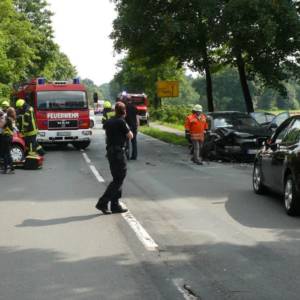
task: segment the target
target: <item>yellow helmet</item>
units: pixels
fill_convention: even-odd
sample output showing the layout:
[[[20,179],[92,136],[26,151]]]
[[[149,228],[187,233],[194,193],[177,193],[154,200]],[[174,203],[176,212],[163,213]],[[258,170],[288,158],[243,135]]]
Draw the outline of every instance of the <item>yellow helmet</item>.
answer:
[[[25,102],[26,101],[22,99],[18,99],[16,102],[16,108],[22,108],[24,106]]]
[[[5,100],[5,102],[4,100],[1,104],[1,107],[6,108],[8,108],[10,106],[9,102]]]
[[[105,101],[103,106],[105,107],[103,108],[111,108],[112,106],[110,102],[109,101]]]

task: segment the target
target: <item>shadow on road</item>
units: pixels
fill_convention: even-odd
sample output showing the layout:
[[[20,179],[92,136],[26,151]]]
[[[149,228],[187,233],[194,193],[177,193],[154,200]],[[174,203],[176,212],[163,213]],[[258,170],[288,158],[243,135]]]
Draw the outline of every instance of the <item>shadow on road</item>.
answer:
[[[299,299],[300,290],[299,281],[299,273],[300,263],[298,257],[291,254],[283,255],[276,249],[277,243],[268,242],[254,245],[240,245],[225,243],[218,243],[198,245],[168,246],[165,252],[161,252],[159,260],[155,261],[148,260],[145,256],[138,261],[129,255],[122,254],[97,257],[73,261],[69,261],[63,253],[42,249],[32,249],[0,248],[0,275],[2,279],[0,283],[1,294],[0,299],[44,300],[55,299],[70,299],[75,300],[92,299],[111,299],[134,300],[170,299],[174,300],[183,299],[173,284],[173,279],[180,278],[187,283],[200,299],[210,299],[219,300],[230,299],[235,300],[270,299],[274,300],[289,299],[294,300]],[[291,242],[287,244],[290,248],[299,247],[299,242]]]
[[[39,227],[55,225],[64,224],[75,222],[80,222],[90,220],[97,217],[102,216],[99,214],[93,214],[91,215],[75,216],[63,218],[52,219],[46,220],[34,219],[30,219],[24,220],[22,224],[17,225],[14,227]]]

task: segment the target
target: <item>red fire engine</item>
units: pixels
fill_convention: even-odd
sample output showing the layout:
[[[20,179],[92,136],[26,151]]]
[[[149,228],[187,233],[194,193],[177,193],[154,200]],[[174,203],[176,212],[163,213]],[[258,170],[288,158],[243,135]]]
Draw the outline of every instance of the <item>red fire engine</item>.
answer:
[[[29,83],[21,85],[15,95],[16,99],[21,98],[34,108],[37,124],[39,131],[37,139],[39,143],[45,144],[48,143],[72,143],[75,148],[84,149],[90,145],[92,132],[90,129],[90,120],[88,102],[86,89],[84,85],[80,83],[79,79],[75,79],[71,82],[65,81],[56,81],[48,82],[43,78],[32,79]]]
[[[128,100],[126,99],[131,99],[134,105],[136,106],[141,125],[146,124],[148,124],[149,120],[149,116],[148,107],[149,105],[147,95],[143,93],[144,94],[132,94],[124,92],[118,96],[117,101],[120,101],[118,100],[125,102]]]

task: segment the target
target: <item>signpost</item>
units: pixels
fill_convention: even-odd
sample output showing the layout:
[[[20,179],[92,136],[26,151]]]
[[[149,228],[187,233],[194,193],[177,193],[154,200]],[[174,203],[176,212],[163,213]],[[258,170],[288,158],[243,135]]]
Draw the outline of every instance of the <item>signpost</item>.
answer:
[[[158,81],[157,84],[157,96],[161,98],[175,97],[179,97],[179,81]]]

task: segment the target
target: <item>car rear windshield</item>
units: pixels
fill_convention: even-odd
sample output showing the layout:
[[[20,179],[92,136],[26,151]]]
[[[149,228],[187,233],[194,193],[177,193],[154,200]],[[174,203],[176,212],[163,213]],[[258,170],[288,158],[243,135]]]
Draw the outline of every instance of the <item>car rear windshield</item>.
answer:
[[[40,110],[62,110],[83,109],[87,109],[88,105],[86,95],[86,93],[82,91],[42,91],[37,93],[37,108]]]
[[[215,128],[219,128],[224,127],[228,128],[241,127],[259,127],[259,125],[252,117],[245,115],[219,115],[217,116],[213,116]]]

